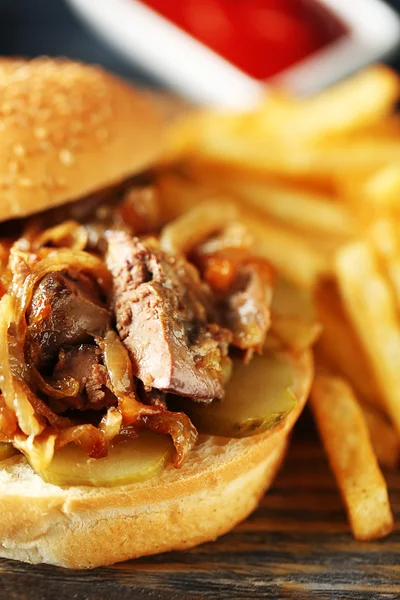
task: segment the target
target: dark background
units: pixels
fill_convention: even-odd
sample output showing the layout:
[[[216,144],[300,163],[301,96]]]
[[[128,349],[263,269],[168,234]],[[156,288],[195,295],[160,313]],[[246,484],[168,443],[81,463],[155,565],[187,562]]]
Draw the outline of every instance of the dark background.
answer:
[[[142,84],[157,85],[156,81],[138,68],[135,68],[115,53],[75,18],[63,0],[0,0],[0,55],[20,55],[32,57],[44,54],[54,56],[61,55],[85,61],[98,63],[111,70]],[[400,71],[400,51],[387,62]],[[389,3],[400,12],[400,0],[391,0]],[[352,3],[358,0],[347,0]]]

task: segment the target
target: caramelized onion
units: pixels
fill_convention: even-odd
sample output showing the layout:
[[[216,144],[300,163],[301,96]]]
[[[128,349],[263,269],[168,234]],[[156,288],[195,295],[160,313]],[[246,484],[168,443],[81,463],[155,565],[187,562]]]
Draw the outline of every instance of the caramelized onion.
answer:
[[[0,302],[0,385],[3,395],[6,404],[10,410],[14,410],[14,392],[13,377],[10,364],[8,336],[8,331],[10,324],[13,320],[14,314],[14,302],[10,295],[7,294],[3,296]]]
[[[227,253],[244,256],[248,256],[254,243],[253,237],[246,225],[236,222],[229,224],[220,232],[208,238],[196,247],[195,252],[198,257],[205,257],[218,254],[223,254]]]
[[[60,224],[45,230],[38,235],[31,244],[31,248],[35,251],[40,249],[41,247],[49,245],[59,247],[68,247],[74,250],[84,250],[88,241],[88,234],[84,226],[72,220],[68,220]]]
[[[160,243],[162,250],[175,254],[186,254],[211,235],[223,229],[229,222],[237,219],[239,213],[235,205],[231,203],[218,201],[202,202],[164,227],[160,239]]]
[[[9,440],[13,435],[17,429],[17,419],[15,414],[6,404],[3,396],[0,394],[0,436],[3,441]]]
[[[23,384],[23,382],[15,380],[14,383],[14,392],[15,390],[14,403],[15,411],[19,426],[24,433],[29,436],[38,436],[45,428],[45,423],[36,412],[34,407],[27,394],[27,389]]]
[[[175,447],[176,453],[174,460],[174,466],[179,469],[184,463],[190,451],[194,446],[197,440],[198,435],[196,429],[187,415],[181,412],[172,412],[163,410],[150,415],[143,416],[142,420],[146,427],[152,431],[159,434],[169,434],[172,438]]]
[[[46,381],[35,367],[31,367],[30,372],[32,384],[43,393],[51,397],[59,399],[75,397],[78,395],[80,388],[80,382],[72,376],[63,377],[62,379]]]
[[[197,438],[197,431],[185,414],[169,412],[162,402],[151,405],[143,404],[137,395],[130,357],[115,331],[108,331],[104,339],[96,341],[103,352],[103,361],[109,375],[110,387],[118,402],[117,407],[109,408],[98,426],[90,424],[78,424],[54,412],[41,397],[58,398],[72,398],[78,396],[80,384],[74,377],[67,377],[56,383],[43,375],[25,360],[25,340],[27,329],[26,311],[30,306],[35,288],[44,276],[51,272],[73,269],[90,275],[108,292],[111,276],[100,258],[76,248],[83,247],[84,239],[79,225],[71,221],[43,232],[39,237],[32,228],[31,236],[25,245],[14,244],[10,253],[9,271],[12,275],[9,291],[0,301],[0,387],[3,394],[0,398],[0,418],[1,434],[23,452],[36,471],[42,470],[51,462],[54,450],[73,442],[92,458],[101,458],[107,455],[108,442],[118,435],[123,426],[132,437],[144,429],[149,429],[156,433],[168,434],[172,437],[176,450],[175,466],[181,466]],[[65,243],[69,235],[71,248],[53,249],[40,247],[47,243]]]
[[[27,436],[20,434],[15,435],[12,441],[14,446],[19,450],[24,453],[29,463],[35,471],[39,471],[48,467],[52,460],[54,453],[57,435],[50,430],[37,437]]]
[[[15,413],[21,430],[28,436],[35,436],[40,434],[44,428],[44,424],[37,419],[33,408],[28,399],[24,390],[15,379],[11,370],[8,337],[8,330],[10,326],[15,320],[15,305],[10,295],[6,294],[0,301],[0,385],[6,405]]]
[[[152,414],[152,408],[142,404],[136,397],[135,388],[131,363],[128,352],[122,343],[116,332],[109,330],[100,345],[103,353],[103,360],[108,372],[113,393],[118,398],[118,406],[123,418],[123,424],[127,426],[136,422],[141,414]]]
[[[107,442],[103,431],[90,424],[81,424],[67,428],[58,433],[56,440],[56,444],[55,449],[59,449],[72,442],[73,442],[92,458],[102,458],[107,456]]]
[[[17,382],[17,387],[24,391],[25,394],[36,415],[39,415],[47,419],[47,420],[51,426],[57,429],[62,429],[72,425],[71,420],[65,417],[60,416],[50,409],[48,405],[35,394],[34,394],[26,383],[22,381]]]
[[[211,256],[206,259],[204,271],[204,280],[209,284],[211,288],[220,293],[228,293],[234,280],[238,264],[238,262],[231,259],[215,256]]]
[[[0,384],[6,404],[15,412],[21,430],[28,435],[38,435],[43,431],[45,424],[38,416],[45,417],[52,426],[60,428],[70,425],[70,421],[57,415],[39,398],[32,391],[29,386],[31,382],[31,376],[36,374],[36,380],[45,385],[44,380],[35,369],[28,369],[25,360],[23,349],[23,341],[15,338],[12,334],[14,320],[13,299],[7,294],[2,300],[0,306]]]
[[[119,434],[121,428],[122,422],[122,414],[118,410],[111,406],[103,417],[100,424],[99,428],[104,434],[106,440],[110,441]]]
[[[176,451],[174,466],[181,467],[190,449],[195,445],[197,438],[197,431],[187,416],[182,413],[174,413],[167,410],[160,404],[152,406],[142,404],[137,398],[135,392],[131,362],[127,351],[116,333],[110,330],[101,344],[103,350],[104,364],[108,370],[113,392],[118,399],[118,408],[122,414],[124,426],[135,425],[140,428],[145,427],[157,433],[167,434],[171,435]]]
[[[93,277],[106,292],[110,289],[111,281],[111,276],[104,262],[98,257],[83,251],[68,249],[43,249],[41,252],[43,258],[33,265],[30,273],[27,274],[21,287],[14,290],[16,296],[20,301],[20,309],[25,313],[31,301],[35,286],[46,275],[51,272],[67,270],[76,270],[87,274]],[[22,259],[27,258],[22,255]]]

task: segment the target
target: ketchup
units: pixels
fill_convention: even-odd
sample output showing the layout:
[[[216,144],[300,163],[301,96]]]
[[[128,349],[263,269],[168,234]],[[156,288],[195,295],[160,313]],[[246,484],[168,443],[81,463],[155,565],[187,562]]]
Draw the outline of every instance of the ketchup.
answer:
[[[346,32],[344,26],[336,17],[315,0],[142,0],[150,7],[252,77],[261,80],[267,79],[310,55],[338,38]]]

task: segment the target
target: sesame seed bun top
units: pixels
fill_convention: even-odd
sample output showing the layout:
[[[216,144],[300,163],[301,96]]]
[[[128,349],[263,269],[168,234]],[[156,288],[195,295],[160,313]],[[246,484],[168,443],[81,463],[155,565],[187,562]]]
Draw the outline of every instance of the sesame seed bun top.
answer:
[[[65,60],[41,58],[32,61],[0,59],[0,220],[29,215],[81,197],[103,187],[113,184],[150,166],[157,158],[162,149],[162,125],[148,101],[127,84],[99,68]]]

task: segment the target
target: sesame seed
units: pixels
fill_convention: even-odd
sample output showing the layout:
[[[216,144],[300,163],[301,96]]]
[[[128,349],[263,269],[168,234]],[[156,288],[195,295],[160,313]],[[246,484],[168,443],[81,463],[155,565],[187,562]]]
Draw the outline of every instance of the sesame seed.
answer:
[[[104,141],[108,139],[109,137],[109,130],[103,127],[96,130],[95,134],[98,140]]]
[[[19,157],[24,157],[25,155],[25,151],[24,147],[20,144],[16,144],[14,147],[14,154]]]
[[[0,185],[2,188],[6,188],[10,186],[11,184],[11,180],[10,176],[2,176],[4,177],[0,177]]]
[[[20,187],[31,188],[33,185],[33,180],[27,177],[22,177],[18,179],[18,183]]]
[[[76,133],[81,132],[84,128],[83,122],[74,120],[70,124],[70,128],[71,132]]]
[[[15,174],[17,173],[19,169],[19,165],[17,161],[9,161],[8,166],[8,170],[9,174]]]
[[[65,149],[60,150],[59,155],[59,159],[62,164],[66,166],[71,166],[74,162],[74,157],[70,150],[63,148]]]
[[[55,182],[55,187],[60,188],[64,188],[67,186],[67,182],[65,178],[57,178]]]
[[[36,138],[42,140],[46,138],[48,134],[47,130],[42,127],[39,127],[35,129],[34,134]]]

